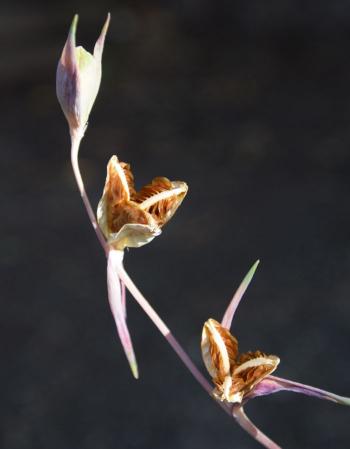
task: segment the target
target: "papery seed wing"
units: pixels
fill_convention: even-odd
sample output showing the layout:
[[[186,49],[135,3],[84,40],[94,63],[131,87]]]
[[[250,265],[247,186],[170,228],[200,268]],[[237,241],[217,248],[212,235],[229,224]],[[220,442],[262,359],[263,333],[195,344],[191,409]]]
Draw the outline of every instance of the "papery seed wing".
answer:
[[[233,337],[229,331],[221,326],[215,319],[209,319],[204,325],[202,333],[201,347],[203,360],[208,371],[212,378],[218,380],[219,382],[223,382],[226,376],[230,375],[231,369],[235,362],[238,352],[238,343],[235,337]]]
[[[108,164],[107,169],[107,176],[105,185],[104,194],[108,197],[108,201],[109,205],[115,204],[121,201],[129,201],[131,196],[134,192],[134,187],[133,176],[129,165],[124,163],[119,163],[117,156],[112,156]]]
[[[276,369],[280,361],[279,357],[272,355],[267,355],[259,351],[254,352],[243,353],[239,358],[232,374],[232,388],[230,394],[233,398],[235,393],[239,392],[247,393],[256,385]]]
[[[122,201],[118,203],[113,205],[109,205],[108,216],[108,223],[109,229],[111,233],[115,233],[119,231],[124,225],[129,224],[134,224],[149,225],[152,220],[147,213],[131,202],[126,202]]]
[[[164,177],[157,177],[152,180],[152,182],[144,186],[140,191],[135,193],[134,197],[132,197],[132,200],[138,203],[141,203],[158,194],[164,191],[168,191],[172,189],[172,183],[168,178]]]
[[[108,238],[110,233],[115,233],[119,231],[124,224],[128,222],[130,215],[133,215],[131,223],[139,223],[148,224],[149,220],[145,212],[137,207],[127,207],[130,199],[130,195],[134,193],[134,185],[133,176],[129,165],[125,163],[119,163],[118,158],[114,155],[110,160],[107,166],[107,175],[103,195],[98,205],[97,214],[98,223],[105,237]]]
[[[162,226],[170,220],[180,205],[188,190],[186,183],[179,181],[171,181],[164,177],[158,177],[153,179],[151,183],[145,186],[138,192],[133,195],[131,199],[140,205],[141,208],[151,214],[159,226]]]
[[[126,179],[127,185],[128,183],[129,193],[131,198],[135,195],[134,178],[133,174],[131,170],[130,164],[124,162],[120,162],[120,165],[123,170]]]
[[[117,250],[123,251],[127,247],[133,247],[135,248],[143,246],[151,241],[161,233],[161,229],[158,227],[153,227],[148,225],[136,224],[125,224],[117,233],[113,233],[109,234],[107,242],[113,248]]]

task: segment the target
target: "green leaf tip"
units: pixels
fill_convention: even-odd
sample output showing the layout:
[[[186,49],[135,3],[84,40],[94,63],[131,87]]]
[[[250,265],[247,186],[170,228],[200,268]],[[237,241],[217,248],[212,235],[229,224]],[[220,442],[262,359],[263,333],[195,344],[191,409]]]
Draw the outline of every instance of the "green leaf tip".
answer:
[[[135,379],[139,379],[138,365],[137,364],[136,360],[130,361],[130,359],[129,358],[129,362],[132,373]]]
[[[248,272],[242,282],[242,284],[248,286],[250,283],[260,262],[259,258],[253,265]]]
[[[230,329],[232,322],[233,317],[240,302],[252,279],[254,275],[260,260],[257,260],[250,269],[244,278],[234,295],[226,310],[221,323],[224,328]]]
[[[336,398],[336,402],[341,405],[350,406],[350,398],[346,397],[338,396],[337,394]]]

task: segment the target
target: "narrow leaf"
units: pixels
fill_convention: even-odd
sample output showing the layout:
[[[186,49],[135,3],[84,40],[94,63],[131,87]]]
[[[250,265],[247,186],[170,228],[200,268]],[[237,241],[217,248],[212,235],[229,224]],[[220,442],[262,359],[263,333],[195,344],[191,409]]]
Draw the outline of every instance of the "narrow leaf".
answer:
[[[246,400],[252,399],[256,397],[272,394],[281,391],[290,391],[325,400],[327,400],[341,404],[350,406],[350,398],[337,395],[333,393],[310,386],[274,376],[269,376],[263,380],[246,396]]]
[[[119,256],[119,252],[111,250],[108,254],[107,271],[107,276],[108,296],[111,309],[117,328],[118,333],[124,350],[133,374],[136,379],[138,378],[138,369],[132,343],[125,318],[125,313],[122,301],[122,288],[118,274],[118,264],[122,263]]]
[[[124,312],[124,316],[126,320],[127,317],[126,304],[126,288],[124,282],[120,280],[121,292],[121,300]]]
[[[258,259],[251,268],[239,286],[227,308],[221,323],[224,328],[230,329],[234,315],[239,304],[254,275],[255,272],[260,261]]]

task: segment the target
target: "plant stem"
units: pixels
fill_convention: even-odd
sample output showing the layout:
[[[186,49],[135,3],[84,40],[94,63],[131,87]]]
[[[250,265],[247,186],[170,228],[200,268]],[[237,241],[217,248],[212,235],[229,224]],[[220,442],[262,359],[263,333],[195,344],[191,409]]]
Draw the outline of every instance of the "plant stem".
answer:
[[[245,413],[243,408],[240,404],[232,408],[232,415],[236,420],[241,427],[248,433],[257,441],[267,449],[281,449],[281,447],[276,444],[256,427],[250,420]]]
[[[197,368],[163,321],[138,289],[125,270],[122,263],[123,255],[122,253],[118,267],[118,274],[122,282],[128,289],[132,295],[162,334],[195,378],[206,391],[211,395],[212,390],[212,386]],[[90,220],[100,243],[106,254],[108,256],[109,248],[101,231],[98,224],[90,202],[85,190],[79,166],[78,157],[80,143],[83,136],[83,132],[71,133],[71,163],[78,187],[80,193]]]
[[[83,132],[71,133],[71,162],[73,170],[80,194],[82,198],[84,204],[90,220],[93,227],[100,243],[107,256],[108,253],[108,246],[98,224],[96,219],[87,194],[85,190],[84,184],[82,178],[79,166],[78,157],[80,143],[83,136]]]
[[[212,391],[212,387],[211,385],[198,369],[173,335],[170,330],[154,309],[152,307],[136,286],[126,271],[121,261],[118,267],[118,274],[121,280],[141,307],[165,338],[191,373],[204,389],[211,395]]]
[[[125,270],[122,262],[123,254],[121,254],[121,261],[118,267],[118,272],[122,285],[126,286],[134,298],[162,334],[173,349],[194,377],[207,393],[212,397],[212,393],[213,387],[198,369],[171,332],[164,322],[142,294],[136,286],[128,274]],[[73,170],[78,187],[80,193],[93,228],[107,257],[110,249],[100,229],[84,186],[79,166],[78,157],[80,143],[84,133],[82,132],[71,133],[71,161]],[[231,415],[231,406],[218,401],[217,402],[225,412]]]

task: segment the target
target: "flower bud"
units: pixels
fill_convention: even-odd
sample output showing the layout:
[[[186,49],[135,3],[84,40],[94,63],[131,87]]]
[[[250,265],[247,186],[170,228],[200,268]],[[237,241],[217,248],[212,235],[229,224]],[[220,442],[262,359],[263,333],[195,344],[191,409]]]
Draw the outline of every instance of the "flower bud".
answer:
[[[102,56],[105,38],[109,24],[110,18],[109,13],[100,35],[95,45],[93,54],[89,53],[82,46],[76,47],[76,31],[78,19],[78,15],[74,16],[66,43],[63,49],[62,54],[57,67],[56,86],[57,97],[68,122],[71,134],[78,133],[82,137],[93,105],[99,89],[102,71],[101,66]]]

